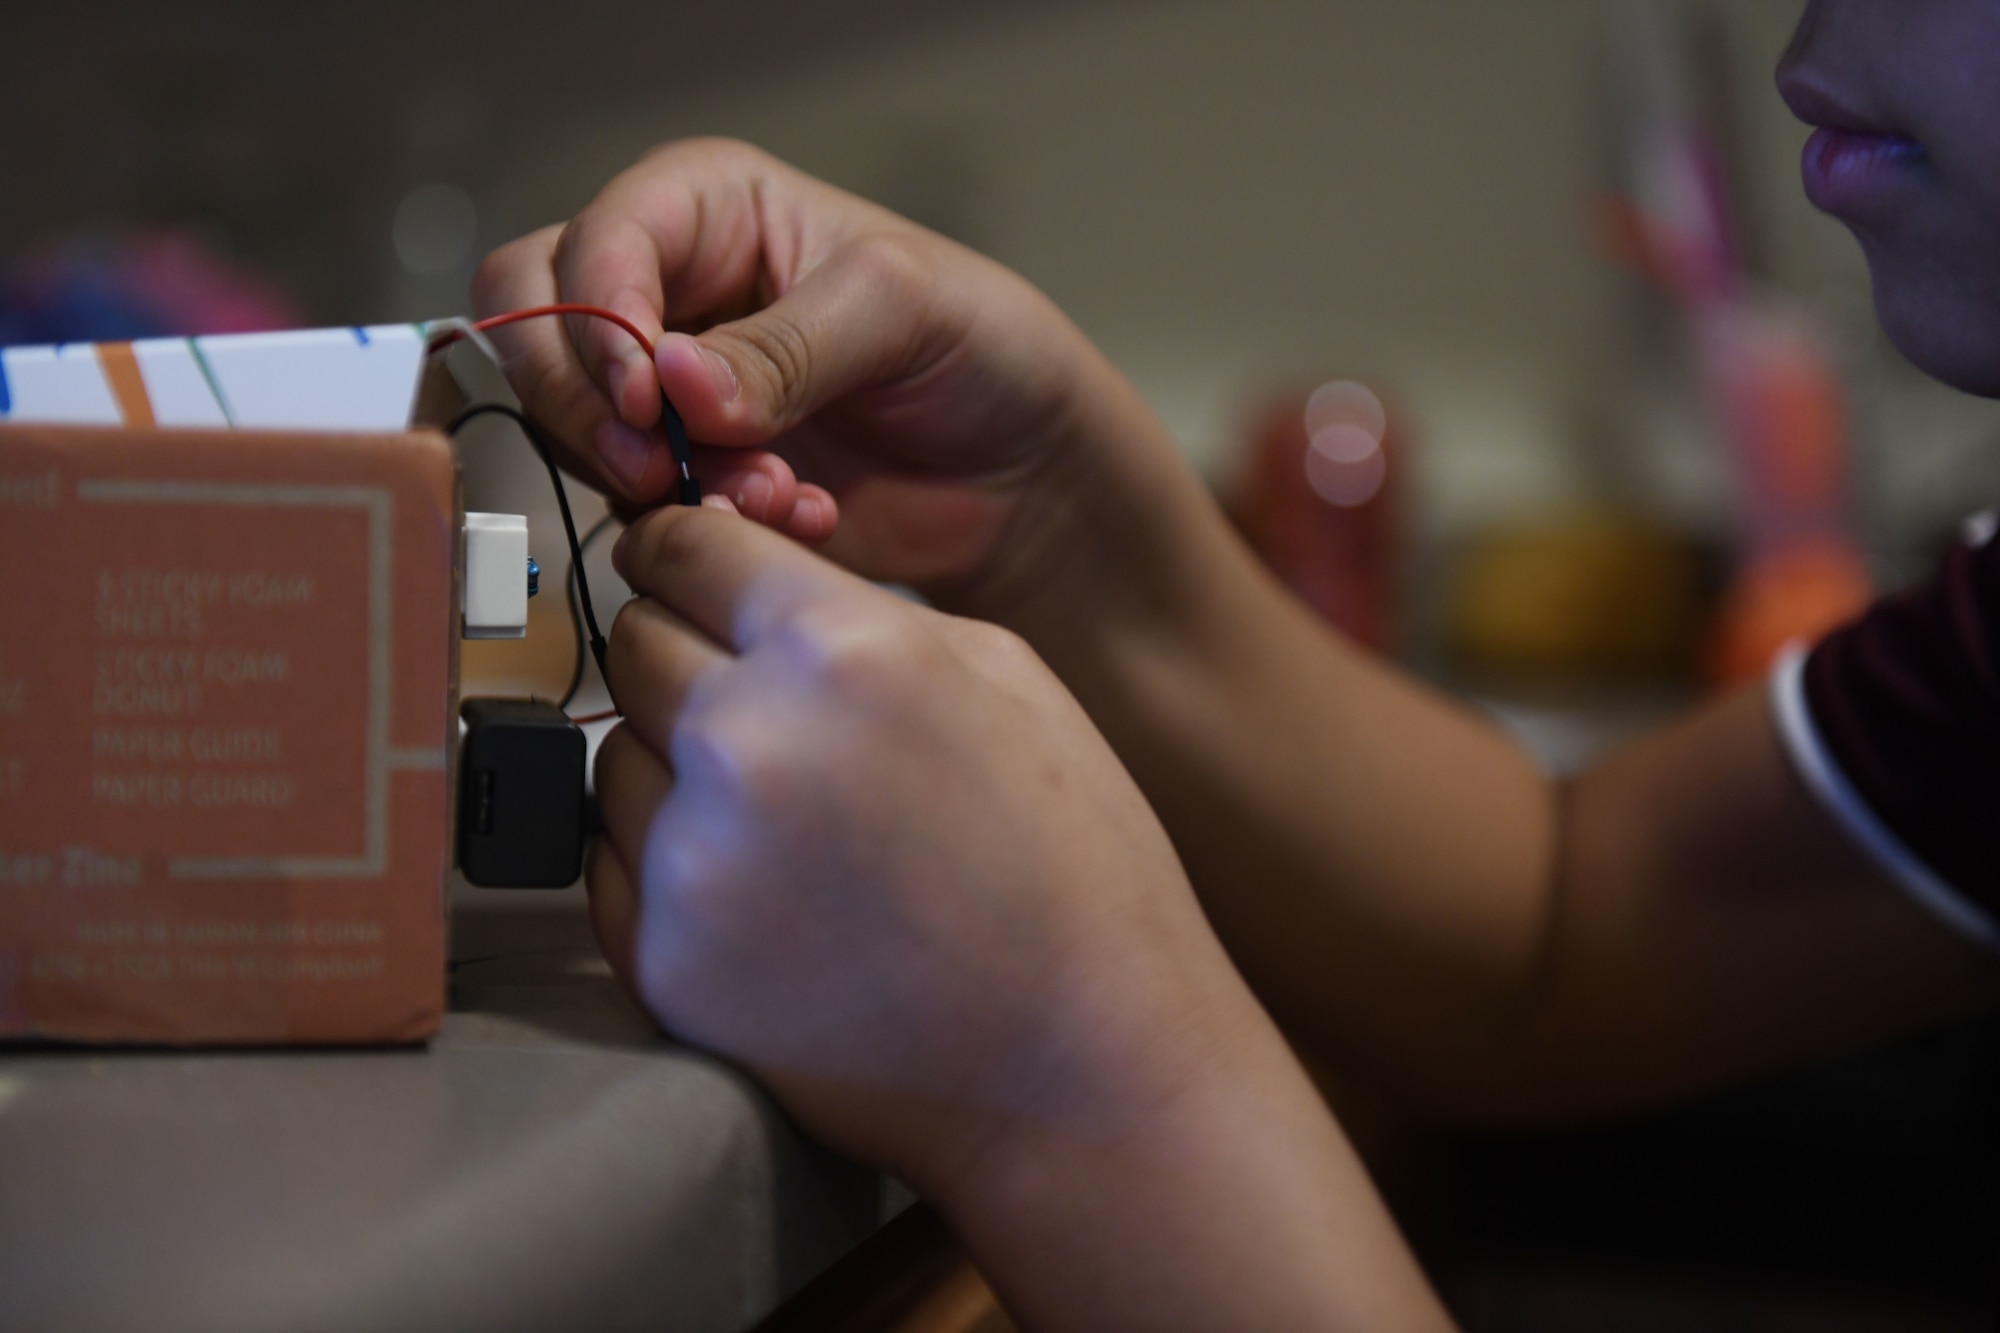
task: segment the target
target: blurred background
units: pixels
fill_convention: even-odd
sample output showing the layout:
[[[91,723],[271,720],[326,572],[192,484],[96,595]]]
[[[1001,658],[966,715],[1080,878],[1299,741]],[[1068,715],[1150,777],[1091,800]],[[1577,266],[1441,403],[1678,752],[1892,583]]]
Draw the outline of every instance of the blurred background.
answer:
[[[1785,641],[1821,631],[1921,570],[1962,518],[2000,499],[2000,411],[1925,382],[1876,334],[1858,250],[1802,200],[1796,160],[1804,139],[1770,86],[1800,0],[1153,0],[744,0],[731,4],[415,0],[275,5],[115,1],[10,8],[0,93],[12,131],[0,204],[0,343],[436,318],[465,311],[470,271],[490,246],[569,215],[651,143],[688,134],[738,135],[997,257],[1044,287],[1140,386],[1266,560],[1334,623],[1490,708],[1558,770],[1707,691],[1757,677]],[[1384,1178],[1472,1329],[1993,1328],[2000,1261],[1992,1033],[1974,1028],[1651,1122],[1532,1142],[1441,1141],[1359,1106]],[[530,473],[470,480],[491,494],[533,489]]]

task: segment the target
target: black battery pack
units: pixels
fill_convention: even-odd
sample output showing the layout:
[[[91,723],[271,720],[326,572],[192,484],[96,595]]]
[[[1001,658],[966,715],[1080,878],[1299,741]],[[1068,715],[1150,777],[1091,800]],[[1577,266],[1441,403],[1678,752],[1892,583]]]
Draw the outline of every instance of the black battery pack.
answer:
[[[533,700],[477,699],[465,702],[460,713],[466,725],[459,764],[459,869],[469,883],[493,889],[554,889],[572,886],[581,875],[585,836],[585,783],[586,741],[582,731],[554,705]]]

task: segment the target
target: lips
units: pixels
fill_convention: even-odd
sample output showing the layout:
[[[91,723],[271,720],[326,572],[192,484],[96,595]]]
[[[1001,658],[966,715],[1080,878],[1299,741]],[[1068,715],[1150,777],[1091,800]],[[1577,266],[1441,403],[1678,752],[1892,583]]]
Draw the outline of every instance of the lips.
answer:
[[[1818,209],[1839,216],[1852,216],[1880,206],[1893,192],[1914,182],[1926,159],[1920,142],[1897,131],[1887,119],[1831,93],[1798,68],[1789,67],[1780,72],[1780,93],[1797,118],[1816,128],[1803,153],[1803,173],[1807,196]]]
[[[1914,171],[1923,164],[1925,152],[1916,141],[1900,136],[1820,128],[1809,140],[1802,159],[1806,193],[1815,207],[1837,216],[1857,213],[1913,179]]]

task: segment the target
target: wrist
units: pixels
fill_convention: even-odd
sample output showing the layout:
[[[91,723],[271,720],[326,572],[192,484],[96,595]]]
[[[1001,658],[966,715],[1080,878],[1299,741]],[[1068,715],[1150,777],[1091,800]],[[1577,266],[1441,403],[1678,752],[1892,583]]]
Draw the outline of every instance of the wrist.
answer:
[[[1283,1043],[1245,990],[1241,1004],[1186,1006],[1198,1015],[1143,1028],[1116,1024],[1028,1105],[962,1135],[949,1172],[920,1176],[911,1182],[976,1245],[985,1237],[1004,1248],[1045,1222],[1097,1211],[1137,1181],[1186,1167],[1179,1150],[1188,1122],[1199,1120],[1219,1096],[1245,1091],[1267,1081],[1270,1064],[1256,1058],[1266,1037],[1277,1047]]]
[[[1025,480],[1006,525],[992,544],[990,558],[966,577],[922,590],[943,611],[1005,626],[1024,636],[1067,680],[1074,670],[1088,672],[1113,644],[1142,637],[1151,643],[1187,632],[1197,618],[1197,598],[1242,555],[1223,518],[1159,421],[1130,384],[1085,343],[1078,382]]]
[[[1341,1131],[1275,1029],[1245,993],[1254,1021],[1221,1025],[1159,1096],[1134,1100],[1127,1117],[1085,1133],[1044,1125],[1017,1127],[995,1139],[949,1190],[932,1198],[1018,1319],[1037,1328],[1444,1328],[1448,1323]]]

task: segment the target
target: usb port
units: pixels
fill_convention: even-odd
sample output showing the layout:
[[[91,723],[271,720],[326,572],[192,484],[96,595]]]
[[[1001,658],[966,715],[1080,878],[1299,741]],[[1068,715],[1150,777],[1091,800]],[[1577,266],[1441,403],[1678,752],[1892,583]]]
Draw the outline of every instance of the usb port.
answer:
[[[483,769],[476,773],[473,830],[476,836],[491,836],[494,828],[496,769]]]

